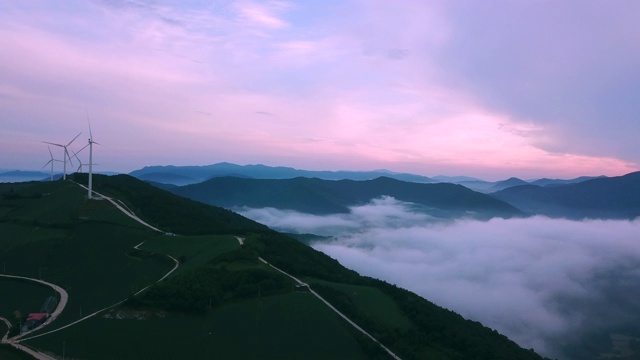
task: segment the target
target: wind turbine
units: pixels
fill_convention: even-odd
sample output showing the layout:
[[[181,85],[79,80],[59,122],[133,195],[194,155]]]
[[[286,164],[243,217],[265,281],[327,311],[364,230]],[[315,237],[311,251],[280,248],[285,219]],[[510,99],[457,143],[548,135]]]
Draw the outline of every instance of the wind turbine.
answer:
[[[51,159],[41,168],[43,168],[50,164],[51,164],[51,171],[50,175],[51,177],[51,181],[53,181],[53,172],[54,162],[57,161],[61,162],[60,160],[54,159],[49,145],[48,148],[50,155]]]
[[[66,166],[67,158],[71,164],[72,166],[73,164],[67,148],[69,146],[79,137],[81,133],[80,133],[74,137],[70,142],[65,145],[48,142],[43,141],[43,144],[44,143],[56,146],[61,147],[64,149],[63,162],[64,162],[63,173],[63,180],[66,180]]]
[[[87,119],[89,127],[90,135],[89,140],[88,138],[89,154],[89,165],[88,186],[88,199],[92,199],[92,164],[93,166],[92,159],[92,152],[93,144],[96,144],[101,145],[93,140],[91,128],[88,113],[87,111]]]

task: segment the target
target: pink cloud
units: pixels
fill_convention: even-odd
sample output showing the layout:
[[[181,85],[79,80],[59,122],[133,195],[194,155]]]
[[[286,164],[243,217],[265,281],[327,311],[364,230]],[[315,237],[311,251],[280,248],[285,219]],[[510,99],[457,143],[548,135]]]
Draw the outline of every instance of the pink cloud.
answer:
[[[281,12],[291,7],[288,3],[281,1],[268,1],[264,3],[259,3],[247,1],[243,1],[235,4],[236,9],[240,15],[241,18],[249,23],[249,24],[272,29],[280,29],[290,27],[289,23],[278,16]]]
[[[441,70],[430,56],[448,42],[451,29],[438,6],[409,3],[403,7],[375,1],[343,6],[360,12],[359,18],[325,18],[310,26],[292,20],[305,7],[281,2],[236,2],[219,13],[211,9],[186,9],[163,7],[122,12],[92,6],[78,11],[85,16],[68,19],[50,9],[28,18],[18,11],[1,13],[0,44],[4,50],[0,66],[11,69],[0,87],[0,106],[10,119],[0,135],[21,134],[23,141],[51,136],[63,139],[85,128],[85,113],[88,109],[104,142],[110,144],[100,155],[103,166],[126,171],[152,163],[205,164],[218,161],[257,162],[311,168],[383,168],[433,175],[440,173],[511,175],[573,176],[586,173],[616,175],[634,170],[635,165],[615,158],[583,155],[577,152],[543,150],[541,145],[558,140],[553,128],[485,108],[473,95],[439,83]],[[24,153],[32,168],[41,163]]]

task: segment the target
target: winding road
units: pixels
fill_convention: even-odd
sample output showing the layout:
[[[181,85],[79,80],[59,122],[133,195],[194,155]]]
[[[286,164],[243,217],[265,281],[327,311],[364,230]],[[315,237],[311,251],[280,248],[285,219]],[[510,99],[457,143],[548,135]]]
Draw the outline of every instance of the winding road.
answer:
[[[21,342],[39,337],[59,331],[86,320],[104,311],[123,303],[125,299],[94,312],[73,322],[59,328],[46,332],[31,336],[28,335],[41,329],[56,319],[63,311],[68,301],[68,295],[66,291],[57,285],[38,279],[12,275],[0,274],[0,277],[12,278],[32,281],[44,284],[52,288],[60,294],[60,300],[57,307],[47,320],[39,326],[27,332],[25,332],[11,338],[7,338],[12,325],[7,319],[0,317],[0,320],[6,323],[8,327],[7,333],[2,338],[1,343],[5,343],[10,345],[29,354],[35,358],[41,360],[48,360],[55,359],[50,356],[32,349],[19,343]],[[113,199],[93,191],[93,193],[110,202],[125,215],[135,220],[141,224],[157,232],[167,233],[145,222],[137,216],[122,203],[121,205]],[[180,265],[179,261],[170,255],[165,255],[175,262],[175,266],[155,283],[161,282],[176,270]],[[133,295],[138,295],[154,284],[150,284],[137,292]],[[140,247],[144,242],[133,247],[139,251]],[[87,186],[76,184],[87,190]]]

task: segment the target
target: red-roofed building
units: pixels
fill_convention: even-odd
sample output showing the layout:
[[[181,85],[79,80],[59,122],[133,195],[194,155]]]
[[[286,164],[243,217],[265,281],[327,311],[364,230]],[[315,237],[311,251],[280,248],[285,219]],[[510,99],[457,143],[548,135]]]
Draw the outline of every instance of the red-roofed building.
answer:
[[[30,313],[27,318],[27,319],[21,328],[21,333],[23,333],[31,330],[43,323],[44,323],[49,316],[49,314],[45,313]]]
[[[31,320],[40,321],[47,318],[49,314],[45,313],[30,313],[28,316],[27,321]]]

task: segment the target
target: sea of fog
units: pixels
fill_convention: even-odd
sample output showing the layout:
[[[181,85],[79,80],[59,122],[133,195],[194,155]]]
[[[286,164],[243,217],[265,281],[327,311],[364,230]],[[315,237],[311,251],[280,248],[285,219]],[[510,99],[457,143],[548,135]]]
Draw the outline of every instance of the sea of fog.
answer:
[[[390,197],[382,197],[366,205],[353,207],[349,214],[319,216],[270,208],[258,209],[236,209],[243,215],[281,231],[296,233],[309,233],[333,237],[311,245],[361,274],[381,279],[412,291],[437,304],[499,331],[526,348],[533,348],[541,354],[562,359],[573,359],[593,355],[594,347],[609,346],[611,333],[637,336],[640,320],[640,221],[606,221],[598,220],[576,221],[538,217],[519,219],[494,219],[489,221],[461,220],[442,221],[415,211],[413,206]]]

